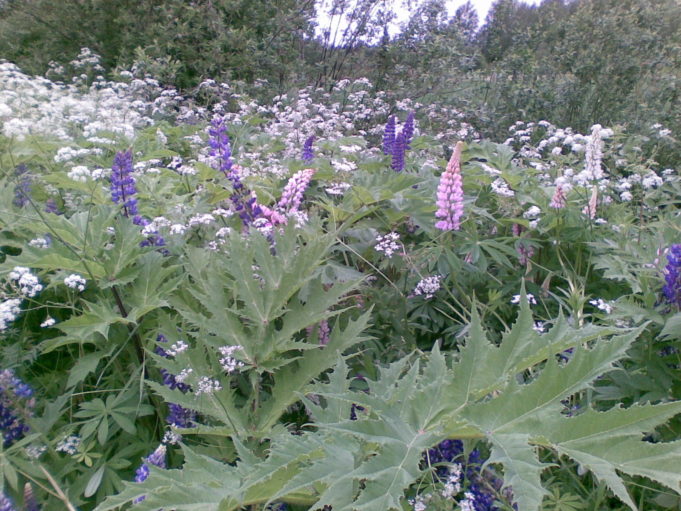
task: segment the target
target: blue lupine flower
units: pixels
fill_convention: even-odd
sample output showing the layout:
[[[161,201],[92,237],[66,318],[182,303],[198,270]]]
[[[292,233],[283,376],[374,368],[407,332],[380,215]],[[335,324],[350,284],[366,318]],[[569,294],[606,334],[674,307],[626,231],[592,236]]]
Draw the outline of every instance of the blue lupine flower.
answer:
[[[400,132],[395,138],[394,143],[392,147],[392,158],[391,167],[394,171],[399,172],[404,170],[405,160],[404,161],[405,153],[405,136],[404,131],[400,131]]]
[[[404,141],[405,149],[407,150],[411,149],[410,144],[413,138],[414,132],[414,121],[415,119],[413,110],[408,115],[405,121],[402,131],[404,134]]]
[[[668,302],[681,308],[681,244],[675,244],[670,247],[669,255],[667,255],[668,263],[665,269],[665,278],[666,284],[663,288],[663,292]]]
[[[246,227],[262,216],[262,210],[257,204],[256,200],[244,186],[238,173],[234,167],[231,158],[231,151],[229,139],[223,119],[215,117],[212,122],[209,131],[209,144],[211,148],[210,155],[214,157],[214,168],[222,172],[232,183],[233,192],[230,198],[237,213]]]
[[[230,145],[230,141],[225,124],[223,119],[219,117],[214,117],[211,123],[211,126],[208,131],[209,135],[209,143],[210,149],[209,154],[216,160],[217,170],[221,171],[226,177],[230,178],[233,163],[231,157],[232,154]]]
[[[44,212],[59,215],[60,213],[56,201],[52,198],[48,198],[45,204]]]
[[[310,135],[305,141],[303,147],[302,160],[307,163],[308,163],[314,159],[314,151],[312,145],[315,139],[315,135]]]
[[[12,500],[7,496],[4,493],[0,492],[0,511],[16,511],[16,509],[13,504]]]
[[[3,437],[3,443],[4,447],[8,447],[17,440],[23,437],[25,433],[29,431],[29,426],[24,421],[33,415],[33,409],[35,405],[35,401],[31,387],[24,383],[17,377],[15,376],[13,371],[8,369],[0,372],[0,431]]]
[[[18,207],[25,207],[29,202],[32,181],[31,176],[27,174],[28,167],[24,164],[21,164],[16,167],[15,174],[20,180],[14,189],[14,197],[13,204]]]
[[[193,410],[185,408],[178,404],[172,403],[168,403],[169,411],[166,421],[169,425],[181,428],[190,428],[195,426],[196,412]],[[177,381],[176,376],[164,369],[161,369],[163,383],[171,389],[177,389],[184,393],[191,390],[190,386],[182,382]],[[157,346],[154,351],[157,354],[166,358],[170,358],[170,355],[161,347]],[[167,342],[167,338],[161,334],[157,336],[157,342]]]
[[[385,127],[383,139],[383,153],[387,155],[393,154],[393,146],[395,142],[395,138],[396,128],[395,129],[396,121],[395,116],[390,116],[387,121]]]
[[[146,458],[145,458],[140,466],[136,471],[134,480],[136,483],[140,483],[146,480],[150,473],[149,464],[154,465],[165,470],[167,468],[166,463],[166,445],[161,444]],[[133,500],[135,504],[144,500],[146,496],[140,496]]]
[[[467,489],[474,497],[476,511],[495,511],[499,509],[495,504],[495,495],[488,490],[490,485],[498,489],[502,488],[503,482],[487,471],[482,471],[483,460],[478,449],[473,449],[466,458],[465,456],[463,442],[459,440],[446,439],[435,447],[428,450],[426,459],[432,464],[445,463],[460,463],[464,469],[464,476],[469,484]],[[446,478],[449,470],[447,466],[437,467],[436,473],[441,478]]]
[[[133,217],[135,223],[140,222],[140,217],[137,216],[138,212],[137,205],[135,179],[132,175],[133,169],[133,164],[132,149],[126,151],[119,151],[115,156],[110,179],[111,181],[111,193],[112,201],[116,204],[120,204],[123,209],[123,215],[127,217]]]

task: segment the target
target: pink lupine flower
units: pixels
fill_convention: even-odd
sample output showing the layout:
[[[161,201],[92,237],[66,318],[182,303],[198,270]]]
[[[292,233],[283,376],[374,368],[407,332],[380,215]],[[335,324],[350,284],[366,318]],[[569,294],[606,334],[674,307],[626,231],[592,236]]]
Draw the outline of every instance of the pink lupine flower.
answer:
[[[295,211],[299,208],[303,195],[311,180],[315,172],[315,169],[305,169],[296,173],[290,178],[285,187],[281,197],[278,203],[278,207],[282,209],[288,209],[289,212]]]
[[[565,207],[567,203],[566,198],[565,192],[561,185],[557,185],[553,196],[550,203],[550,207],[556,209],[561,209]]]
[[[588,205],[583,208],[582,213],[586,215],[591,219],[595,219],[597,210],[598,198],[598,187],[594,186],[592,189],[592,193]]]
[[[438,208],[435,214],[436,218],[442,219],[436,223],[435,227],[442,230],[459,230],[464,209],[463,200],[463,188],[460,161],[463,146],[463,142],[458,142],[455,147],[449,162],[445,171],[441,176],[437,191],[437,200],[436,204]]]

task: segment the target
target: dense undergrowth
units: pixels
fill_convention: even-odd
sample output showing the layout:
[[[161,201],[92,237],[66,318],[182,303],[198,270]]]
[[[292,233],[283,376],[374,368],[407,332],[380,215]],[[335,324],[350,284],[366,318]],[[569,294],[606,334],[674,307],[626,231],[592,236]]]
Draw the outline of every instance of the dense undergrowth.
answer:
[[[134,502],[134,509],[357,509],[474,510],[672,509],[680,507],[679,443],[681,307],[680,181],[677,167],[661,167],[656,156],[678,150],[675,134],[660,124],[643,134],[629,134],[623,127],[594,125],[584,134],[546,121],[513,123],[505,140],[482,140],[465,114],[436,103],[422,104],[375,91],[369,80],[341,81],[331,90],[302,89],[263,104],[231,85],[207,80],[193,99],[163,87],[141,72],[120,72],[121,81],[89,80],[67,86],[25,75],[8,63],[0,64],[0,227],[2,299],[0,306],[0,401],[2,509],[115,509]]]

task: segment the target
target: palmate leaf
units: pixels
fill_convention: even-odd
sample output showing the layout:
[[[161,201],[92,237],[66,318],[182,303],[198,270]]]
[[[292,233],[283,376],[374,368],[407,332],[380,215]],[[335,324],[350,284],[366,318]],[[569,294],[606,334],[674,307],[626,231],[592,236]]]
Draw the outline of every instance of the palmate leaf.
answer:
[[[636,509],[621,474],[646,477],[679,492],[681,488],[681,474],[678,469],[681,442],[653,444],[645,441],[643,436],[681,411],[681,402],[613,408],[607,411],[586,410],[573,418],[563,414],[562,400],[590,387],[595,379],[610,370],[625,354],[640,331],[589,327],[575,330],[560,319],[546,336],[534,332],[528,304],[523,302],[518,320],[497,346],[489,342],[475,313],[464,345],[457,354],[445,356],[436,348],[427,356],[411,355],[380,369],[376,381],[366,381],[368,391],[353,390],[347,365],[340,360],[325,382],[315,385],[304,399],[316,428],[300,436],[282,435],[272,436],[269,453],[264,459],[244,455],[236,467],[222,466],[229,478],[238,477],[242,487],[227,491],[223,499],[203,508],[231,510],[240,504],[281,500],[303,504],[313,511],[332,504],[334,510],[402,510],[406,490],[420,481],[428,469],[423,460],[423,452],[446,438],[477,438],[490,443],[490,463],[502,466],[505,486],[511,487],[515,503],[524,511],[540,510],[546,491],[541,484],[542,472],[550,465],[539,461],[538,449],[543,448],[571,458],[600,479],[629,507]],[[192,485],[200,485],[200,467],[187,461],[182,475],[195,474]],[[574,349],[567,364],[559,362],[557,355],[569,348]],[[177,505],[170,489],[165,503],[179,510],[192,508]],[[361,406],[355,421],[348,418],[351,405]]]

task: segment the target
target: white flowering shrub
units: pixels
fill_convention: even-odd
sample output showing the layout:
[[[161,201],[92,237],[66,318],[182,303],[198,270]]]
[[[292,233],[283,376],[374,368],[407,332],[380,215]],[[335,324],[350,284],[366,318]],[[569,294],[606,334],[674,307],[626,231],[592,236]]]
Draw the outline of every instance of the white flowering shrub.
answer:
[[[340,84],[329,93],[304,89],[264,106],[215,83],[224,95],[204,109],[131,75],[127,82],[66,86],[28,77],[5,63],[0,78],[0,165],[0,402],[3,443],[3,494],[23,503],[25,484],[44,509],[176,509],[235,510],[243,508],[429,510],[553,509],[564,497],[587,510],[645,503],[651,510],[678,497],[679,483],[679,365],[679,179],[677,169],[659,168],[653,148],[619,128],[595,125],[586,135],[542,122],[514,124],[507,141],[480,140],[461,114],[411,102],[397,104],[362,80]],[[383,127],[394,114],[393,133]]]

